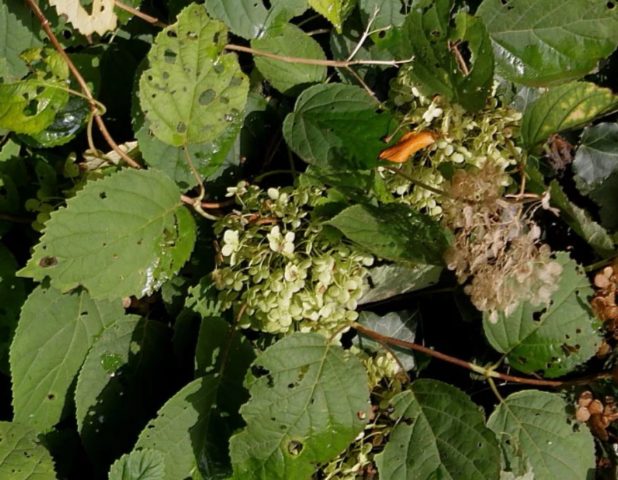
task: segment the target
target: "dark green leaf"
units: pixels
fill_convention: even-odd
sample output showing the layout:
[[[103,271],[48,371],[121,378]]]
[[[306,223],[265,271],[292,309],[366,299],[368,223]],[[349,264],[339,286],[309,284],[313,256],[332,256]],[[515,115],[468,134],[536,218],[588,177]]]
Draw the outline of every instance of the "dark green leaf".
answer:
[[[507,356],[510,366],[525,373],[541,372],[543,376],[551,378],[563,375],[572,371],[590,358],[596,353],[600,338],[596,323],[588,302],[592,292],[588,279],[579,266],[564,252],[559,252],[556,259],[562,266],[563,270],[557,289],[553,294],[549,305],[533,307],[527,303],[520,304],[510,316],[499,314],[497,322],[492,324],[486,314],[483,321],[486,336],[493,348]]]
[[[31,293],[22,309],[20,319],[10,351],[10,361],[12,377],[14,420],[32,426],[38,431],[46,431],[67,415],[66,407],[71,404],[74,382],[88,351],[101,331],[124,316],[124,312],[119,300],[115,302],[95,302],[83,291],[64,295],[54,289],[39,287]]]
[[[176,480],[194,477],[200,479],[198,466],[201,460],[201,455],[205,444],[208,419],[211,410],[216,404],[216,385],[218,381],[213,377],[196,379],[184,387],[165,403],[163,407],[159,410],[156,418],[152,420],[142,432],[134,448],[134,452],[143,449],[153,449],[163,453],[165,464],[165,480]]]
[[[477,13],[484,21],[493,41],[499,72],[511,80],[531,86],[540,86],[577,79],[594,69],[598,61],[612,53],[618,41],[618,9],[614,8],[613,2],[589,0],[484,0]]]
[[[582,126],[591,121],[600,115],[618,107],[618,98],[608,89],[599,87],[591,83],[583,82],[572,82],[548,90],[527,107],[522,118],[521,134],[524,144],[530,149],[534,149],[537,145],[546,141],[552,134]]]
[[[11,422],[0,422],[0,478],[8,480],[56,480],[53,460],[49,453],[40,443],[34,430],[27,426]]]
[[[318,42],[294,25],[287,23],[268,29],[265,35],[251,41],[252,48],[283,56],[291,56],[322,60],[326,60],[326,56]],[[271,83],[276,89],[283,93],[294,94],[300,87],[324,81],[326,77],[326,66],[310,65],[280,61],[262,56],[256,55],[254,59],[256,66],[265,79]]]
[[[614,172],[618,172],[618,123],[602,123],[588,128],[583,131],[577,151],[573,162],[573,166],[578,187],[582,193],[587,194],[610,177]]]
[[[339,230],[349,239],[381,258],[393,261],[441,265],[443,252],[448,247],[450,240],[449,233],[434,220],[404,204],[386,204],[378,207],[370,205],[355,205],[346,209],[326,223],[333,226]]]
[[[609,256],[614,250],[614,242],[605,229],[591,218],[589,214],[583,209],[572,203],[562,189],[557,181],[553,180],[550,184],[550,193],[552,205],[560,209],[561,215],[565,222],[598,253],[603,256]]]
[[[501,402],[488,420],[488,427],[495,432],[499,440],[507,469],[517,475],[521,475],[531,469],[534,480],[579,480],[588,479],[595,465],[595,455],[594,440],[588,429],[584,425],[575,426],[569,413],[570,406],[559,394],[532,390],[527,390],[514,393]]]
[[[415,339],[418,321],[420,317],[420,310],[396,312],[390,312],[383,316],[380,316],[372,312],[366,311],[361,312],[358,323],[382,335],[413,343]],[[365,350],[372,352],[381,352],[384,348],[380,343],[360,334],[354,338],[354,343],[358,345]],[[416,366],[414,355],[410,350],[399,349],[395,347],[391,347],[406,370],[414,369]]]
[[[248,80],[241,70],[235,55],[223,53],[227,39],[227,30],[221,22],[209,18],[203,6],[192,3],[179,14],[177,23],[165,28],[157,37],[148,55],[149,68],[142,73],[139,84],[140,103],[154,135],[162,141],[174,146],[181,146],[189,144],[212,142],[232,128],[236,130],[238,120],[245,106],[248,89]]]
[[[168,385],[171,375],[171,337],[169,329],[159,322],[132,317],[114,323],[104,330],[90,349],[78,376],[75,394],[76,419],[82,442],[92,462],[99,466],[107,466],[122,453],[130,450],[140,432],[169,393]]]
[[[163,454],[155,450],[149,449],[144,449],[126,454],[121,457],[112,465],[108,476],[108,480],[165,480],[165,463]]]
[[[23,280],[15,276],[18,264],[9,250],[0,243],[0,299],[2,299],[0,306],[0,370],[8,376],[9,370],[9,346],[12,340],[18,321],[21,307],[26,298],[25,286]]]
[[[588,195],[600,206],[600,211],[601,223],[607,228],[613,231],[618,230],[618,210],[615,205],[618,205],[618,171],[609,177],[605,182]]]
[[[259,38],[269,27],[284,23],[296,16],[300,15],[308,8],[307,0],[271,0],[267,2],[263,0],[206,0],[205,5],[209,15],[222,21],[228,26],[233,33],[247,39]],[[268,8],[264,3],[268,3]]]
[[[359,305],[385,300],[404,293],[422,289],[437,283],[442,271],[442,267],[431,265],[416,265],[412,266],[395,264],[385,264],[370,269],[369,273],[371,280],[371,288],[363,294],[361,298],[358,302]]]
[[[499,478],[500,462],[500,454],[495,436],[486,426],[480,409],[460,390],[450,385],[433,380],[422,379],[414,382],[408,389],[393,398],[394,416],[399,419],[391,434],[383,452],[376,456],[376,462],[381,478],[392,480],[426,480],[443,479],[492,480]]]
[[[49,275],[52,285],[66,292],[80,285],[88,289],[93,298],[119,298],[131,295],[142,296],[153,293],[165,281],[177,272],[190,256],[195,240],[195,223],[190,212],[180,203],[180,193],[174,182],[162,173],[155,170],[123,170],[101,180],[89,183],[74,197],[68,200],[67,207],[52,213],[40,242],[35,248],[32,258],[19,274],[41,281]]]
[[[72,140],[80,129],[84,126],[87,121],[90,114],[90,108],[87,102],[82,98],[75,96],[71,96],[67,102],[57,113],[53,121],[45,130],[32,134],[27,138],[27,142],[32,144],[36,147],[43,147],[47,148],[65,144]]]
[[[289,114],[284,121],[283,132],[286,141],[292,150],[309,164],[336,169],[354,168],[367,169],[377,165],[378,154],[385,146],[381,139],[387,134],[391,118],[389,114],[378,111],[379,105],[363,90],[357,86],[335,84],[313,86],[303,91],[296,102],[294,112]]]
[[[359,0],[359,8],[365,25],[372,19],[371,30],[393,27],[398,27],[402,25],[407,16],[402,12],[403,4],[402,0]]]
[[[240,410],[247,424],[245,429],[231,438],[230,447],[235,479],[241,480],[282,478],[299,479],[310,478],[317,464],[330,460],[346,447],[365,426],[369,401],[367,376],[359,361],[319,335],[296,333],[285,337],[259,355],[252,368],[253,374],[246,379],[252,397]]]

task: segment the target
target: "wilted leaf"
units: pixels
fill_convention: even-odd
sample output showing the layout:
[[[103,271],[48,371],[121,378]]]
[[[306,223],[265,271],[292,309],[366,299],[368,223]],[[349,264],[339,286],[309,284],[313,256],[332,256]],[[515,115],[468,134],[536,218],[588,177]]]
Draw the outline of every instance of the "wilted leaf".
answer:
[[[392,432],[383,452],[376,456],[376,462],[381,478],[392,480],[408,479],[421,480],[432,480],[438,478],[476,480],[495,480],[499,476],[500,465],[498,444],[494,435],[486,426],[480,409],[460,390],[450,385],[438,381],[421,379],[416,381],[406,390],[394,397],[391,402],[394,408],[393,416],[399,420]]]
[[[530,150],[545,141],[552,134],[582,126],[591,121],[600,115],[618,107],[618,97],[613,94],[611,90],[599,87],[592,83],[582,82],[572,82],[548,90],[527,107],[523,116],[521,128],[521,135],[524,143]]]
[[[386,112],[378,112],[379,105],[360,87],[337,84],[316,85],[305,90],[299,95],[293,112],[286,117],[283,127],[284,138],[292,150],[309,164],[336,169],[350,168],[367,169],[377,165],[378,154],[385,147],[381,138],[387,134],[391,118]]]
[[[89,12],[83,7],[79,0],[49,0],[49,3],[55,7],[59,16],[65,16],[75,29],[84,35],[90,35],[93,33],[104,34],[115,29],[117,24],[117,18],[114,10],[115,0],[93,0]]]
[[[165,461],[162,453],[158,451],[150,449],[145,449],[136,451],[123,455],[111,466],[107,480],[165,480]]]
[[[510,316],[500,314],[496,323],[491,323],[486,314],[483,323],[486,336],[493,348],[507,356],[510,366],[525,373],[540,372],[543,376],[551,378],[563,375],[570,372],[593,356],[596,352],[600,337],[587,299],[593,294],[589,281],[578,265],[565,252],[559,252],[556,259],[562,266],[563,270],[558,284],[558,288],[553,294],[549,305],[533,307],[527,303],[520,304]]]
[[[12,422],[0,422],[0,478],[14,480],[57,480],[51,455],[40,443],[34,430],[27,426]]]
[[[153,132],[160,140],[174,146],[211,142],[225,134],[229,128],[234,128],[245,107],[248,89],[248,80],[241,70],[235,55],[223,53],[223,49],[227,41],[227,30],[221,22],[210,19],[202,5],[191,4],[179,14],[177,23],[165,28],[157,37],[148,55],[149,68],[142,73],[139,84],[139,96],[142,108]]]
[[[48,277],[55,288],[66,291],[81,285],[87,288],[93,298],[120,298],[132,295],[140,297],[151,293],[160,287],[162,283],[176,273],[190,256],[195,239],[195,223],[190,212],[181,204],[179,190],[172,180],[156,170],[124,170],[103,179],[89,183],[74,197],[68,200],[67,207],[54,212],[46,225],[43,236],[35,248],[31,260],[18,274],[40,281]]]
[[[322,60],[327,59],[319,43],[295,25],[286,23],[267,30],[265,34],[251,42],[252,48],[283,56],[291,56]],[[271,83],[276,89],[283,93],[294,93],[299,87],[321,82],[326,79],[326,66],[312,65],[280,61],[262,56],[256,55],[254,59],[256,66],[265,79]]]
[[[589,478],[589,473],[595,468],[595,451],[593,437],[584,425],[575,425],[569,414],[569,406],[559,394],[532,390],[526,390],[512,394],[499,404],[488,420],[488,427],[495,432],[498,437],[504,457],[504,462],[508,469],[518,475],[523,475],[530,466],[534,480],[580,480]]]
[[[39,287],[32,292],[23,306],[20,319],[10,351],[14,420],[32,426],[38,431],[48,431],[66,415],[66,405],[70,404],[75,380],[88,351],[101,331],[125,315],[120,302],[95,302],[83,291],[64,295],[54,289]]]
[[[599,60],[610,55],[618,43],[618,11],[612,2],[581,0],[484,0],[476,12],[483,19],[493,41],[499,72],[513,81],[533,86],[547,85],[579,78],[594,69]]]
[[[341,347],[329,343],[321,335],[295,333],[282,339],[259,355],[252,368],[253,375],[246,380],[252,397],[240,410],[247,424],[246,429],[230,438],[230,450],[236,480],[287,478],[302,479],[311,477],[316,464],[330,460],[349,444],[364,427],[368,415],[369,399],[367,376],[359,360],[345,353]]]
[[[406,205],[392,203],[377,207],[370,205],[355,205],[347,208],[326,223],[340,230],[346,237],[379,257],[393,261],[442,265],[442,256],[450,241],[448,232],[434,220]]]

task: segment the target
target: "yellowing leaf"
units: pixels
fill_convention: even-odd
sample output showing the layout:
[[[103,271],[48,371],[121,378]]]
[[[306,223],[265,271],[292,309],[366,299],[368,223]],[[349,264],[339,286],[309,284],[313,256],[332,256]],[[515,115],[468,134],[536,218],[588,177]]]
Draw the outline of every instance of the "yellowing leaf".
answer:
[[[93,33],[97,33],[101,35],[116,28],[117,22],[117,18],[114,12],[114,0],[93,0],[90,13],[81,5],[79,0],[49,0],[49,3],[56,8],[58,15],[65,15],[74,28],[84,35],[89,35]]]

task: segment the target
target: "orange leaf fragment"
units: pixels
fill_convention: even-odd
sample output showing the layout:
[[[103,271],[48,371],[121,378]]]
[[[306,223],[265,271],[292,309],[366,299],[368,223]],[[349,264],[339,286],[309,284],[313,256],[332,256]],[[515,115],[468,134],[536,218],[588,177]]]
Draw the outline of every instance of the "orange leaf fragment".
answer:
[[[403,163],[411,156],[418,151],[436,142],[437,134],[430,131],[422,131],[417,133],[411,132],[404,134],[395,145],[384,150],[380,153],[379,158],[385,160],[397,163]]]

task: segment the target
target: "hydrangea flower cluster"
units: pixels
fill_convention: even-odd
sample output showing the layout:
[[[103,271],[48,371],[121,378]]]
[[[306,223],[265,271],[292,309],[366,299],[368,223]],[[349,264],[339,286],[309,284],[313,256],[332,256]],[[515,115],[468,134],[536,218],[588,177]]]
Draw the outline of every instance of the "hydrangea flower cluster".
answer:
[[[339,240],[331,243],[322,233],[322,228],[319,223],[311,221],[310,214],[314,206],[325,198],[324,187],[306,186],[262,189],[242,182],[228,190],[230,196],[234,196],[241,209],[225,216],[215,224],[215,232],[221,240],[220,257],[213,279],[224,308],[243,308],[239,326],[265,332],[281,334],[296,330],[305,332],[313,331],[329,335],[340,330],[343,325],[357,319],[357,302],[367,287],[367,269],[373,262],[373,257]]]
[[[464,287],[477,309],[489,313],[489,321],[497,322],[499,311],[509,316],[524,300],[534,306],[548,304],[554,291],[558,288],[558,281],[562,271],[561,265],[552,258],[550,247],[540,242],[541,229],[531,220],[531,212],[524,213],[521,203],[508,201],[501,196],[502,190],[500,177],[505,175],[495,166],[487,164],[480,170],[458,170],[453,177],[448,191],[450,198],[444,204],[444,222],[455,231],[455,241],[446,254],[448,268],[455,271],[460,283],[470,282]]]
[[[495,94],[488,99],[485,108],[477,112],[468,112],[458,105],[449,103],[441,97],[428,98],[422,95],[410,81],[404,70],[393,83],[394,103],[399,106],[403,104],[410,110],[405,116],[402,123],[409,126],[412,131],[430,131],[436,133],[438,138],[434,144],[418,152],[414,158],[401,165],[402,170],[406,175],[414,180],[438,189],[442,189],[446,181],[439,169],[447,165],[457,168],[475,167],[480,168],[488,163],[498,167],[501,172],[521,161],[523,157],[522,149],[515,144],[514,136],[519,128],[521,113],[512,108],[500,106]],[[385,170],[383,174],[392,192],[400,197],[401,201],[423,210],[431,216],[440,217],[442,212],[440,195],[419,186],[401,176]]]

